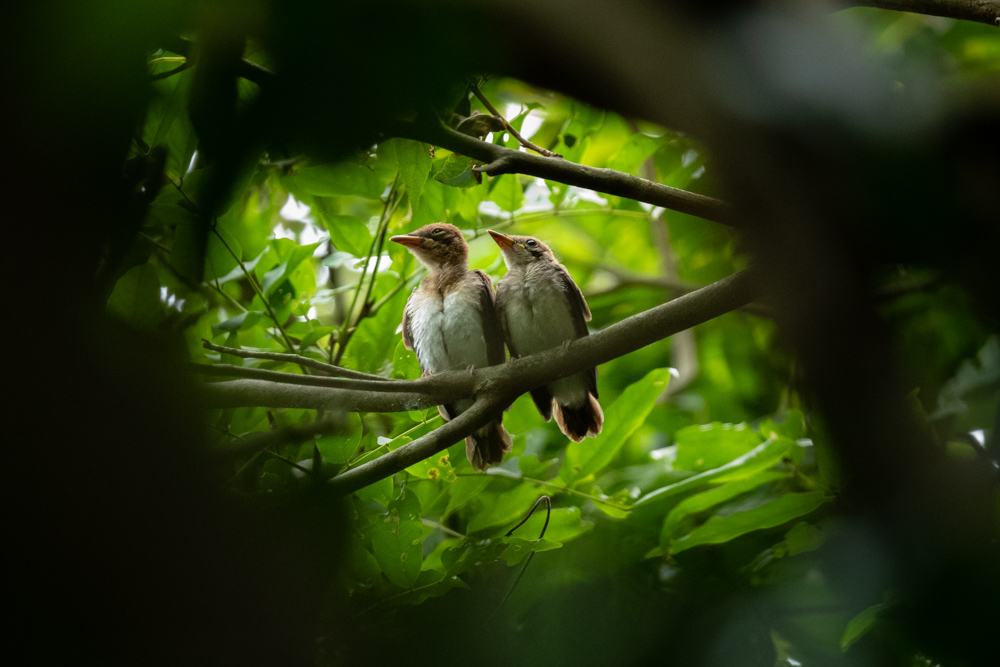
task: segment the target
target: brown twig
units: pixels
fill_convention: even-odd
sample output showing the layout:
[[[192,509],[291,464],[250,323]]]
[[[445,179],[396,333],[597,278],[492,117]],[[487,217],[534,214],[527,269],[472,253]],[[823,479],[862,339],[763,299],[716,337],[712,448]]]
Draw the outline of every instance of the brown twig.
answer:
[[[523,137],[489,101],[474,82],[469,82],[469,88],[473,93],[487,109],[492,115],[501,120],[506,130],[524,147],[539,153],[543,156],[553,158],[563,158],[562,155],[538,146],[529,140]]]

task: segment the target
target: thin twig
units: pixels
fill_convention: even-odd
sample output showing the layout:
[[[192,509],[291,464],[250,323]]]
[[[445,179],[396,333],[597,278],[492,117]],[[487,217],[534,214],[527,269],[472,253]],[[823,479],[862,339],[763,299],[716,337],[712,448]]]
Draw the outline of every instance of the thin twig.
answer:
[[[331,363],[337,366],[342,358],[347,346],[358,326],[367,314],[368,303],[377,275],[378,264],[380,260],[380,255],[389,220],[398,204],[397,189],[399,181],[398,169],[385,201],[376,234],[376,238],[372,241],[355,293],[336,341],[336,353],[331,356]],[[354,312],[361,293],[365,286],[364,282],[373,257],[375,262],[367,292],[360,311],[355,318]]]
[[[277,383],[385,393],[425,393],[443,398],[450,395],[450,400],[460,397],[461,391],[451,378],[440,375],[430,375],[414,380],[394,380],[383,378],[377,380],[311,375],[218,363],[218,364],[191,363],[188,368],[194,373],[211,376],[246,378],[264,380]],[[470,375],[469,380],[464,384],[470,389],[474,386]]]
[[[469,84],[470,89],[491,114],[503,122],[506,129],[521,145],[546,157],[555,158],[563,158],[562,155],[538,146],[525,138],[515,129],[514,129],[506,119],[489,101],[483,94],[476,83],[470,81]]]
[[[203,347],[220,353],[243,358],[250,358],[286,362],[309,367],[326,373],[330,376],[335,377],[382,382],[391,381],[381,376],[352,370],[329,364],[299,354],[268,352],[235,348],[218,345],[202,338]]]
[[[165,79],[182,72],[192,67],[192,63],[186,61],[179,66],[166,71],[150,76],[150,81],[156,81]]]
[[[295,347],[286,333],[261,286],[258,285],[254,276],[246,267],[239,255],[235,253],[219,232],[214,222],[211,227],[212,231],[231,255],[237,262],[244,274],[247,278],[255,292],[262,302],[270,318],[274,323],[287,349],[291,352],[295,352]]]
[[[546,518],[540,533],[538,540],[543,539],[550,521],[551,511],[551,500],[549,496],[543,495],[538,498],[525,518],[505,534],[505,537],[509,537],[522,525],[528,521],[540,503],[544,501],[546,504]],[[499,610],[510,597],[518,585],[532,560],[536,552],[533,549],[525,561],[518,574],[494,613]]]

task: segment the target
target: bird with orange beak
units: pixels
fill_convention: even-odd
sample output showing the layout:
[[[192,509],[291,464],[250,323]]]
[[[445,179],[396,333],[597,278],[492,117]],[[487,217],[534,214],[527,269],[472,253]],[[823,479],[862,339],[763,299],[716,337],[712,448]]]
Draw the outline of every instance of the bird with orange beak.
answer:
[[[587,323],[592,317],[583,294],[564,266],[556,260],[551,250],[538,239],[527,236],[508,236],[489,229],[490,234],[501,249],[508,271],[498,284],[496,296],[496,307],[511,357],[528,356],[588,335]],[[563,434],[577,442],[601,433],[604,416],[598,400],[596,367],[553,382],[530,392],[537,409],[547,422],[553,415]]]
[[[489,276],[481,270],[470,271],[468,267],[468,246],[461,233],[454,225],[434,222],[405,235],[393,236],[391,240],[404,246],[427,267],[428,273],[409,298],[404,310],[402,328],[404,345],[415,352],[421,368],[427,373],[492,366],[505,362],[503,333],[494,307],[494,291]],[[511,438],[502,425],[501,416],[465,439],[468,460],[479,470],[501,463],[505,452],[511,451]],[[439,406],[440,414],[447,420],[453,419],[473,405],[473,399],[462,399],[448,405]]]

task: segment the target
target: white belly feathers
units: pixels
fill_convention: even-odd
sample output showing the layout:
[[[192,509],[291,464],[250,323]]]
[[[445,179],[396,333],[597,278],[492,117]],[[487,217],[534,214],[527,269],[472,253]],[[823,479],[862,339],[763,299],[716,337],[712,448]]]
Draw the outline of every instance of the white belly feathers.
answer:
[[[429,372],[438,372],[446,370],[464,369],[470,366],[487,367],[488,361],[485,338],[480,315],[476,307],[478,300],[465,293],[468,289],[464,286],[459,290],[450,291],[443,300],[439,292],[428,295],[414,294],[411,304],[410,323],[415,351],[422,368]]]
[[[504,305],[509,331],[514,347],[520,355],[526,356],[552,348],[576,337],[566,298],[555,285],[541,277],[536,277],[529,274],[528,279],[516,283]]]

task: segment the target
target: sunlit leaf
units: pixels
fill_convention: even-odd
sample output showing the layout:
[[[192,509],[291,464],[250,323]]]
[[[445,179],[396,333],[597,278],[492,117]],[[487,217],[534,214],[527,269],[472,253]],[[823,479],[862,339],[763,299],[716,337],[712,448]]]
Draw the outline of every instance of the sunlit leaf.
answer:
[[[596,472],[608,464],[629,436],[643,423],[667,385],[670,372],[666,369],[655,369],[637,382],[629,386],[615,402],[604,409],[605,418],[603,431],[594,438],[588,438],[578,443],[571,442],[566,450],[564,463],[559,476],[568,483],[572,483]]]
[[[723,543],[750,532],[777,526],[812,512],[829,499],[825,493],[819,491],[784,495],[760,507],[726,516],[713,516],[704,524],[686,536],[673,540],[670,545],[671,552],[677,553],[699,545]]]
[[[340,431],[328,434],[316,440],[315,444],[323,458],[327,461],[333,463],[343,463],[348,461],[358,448],[362,438],[362,424],[360,415],[356,413],[347,413],[345,420],[345,427]]]

